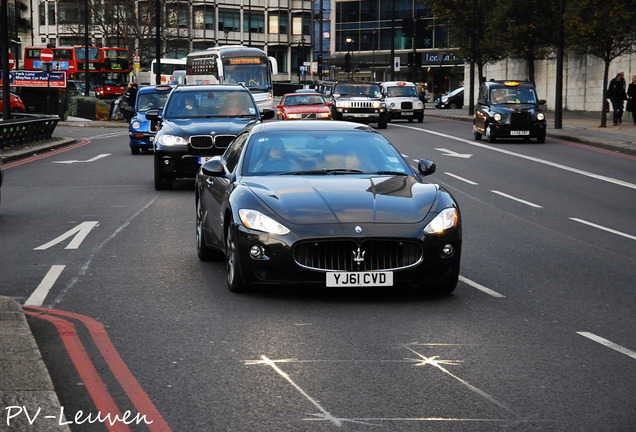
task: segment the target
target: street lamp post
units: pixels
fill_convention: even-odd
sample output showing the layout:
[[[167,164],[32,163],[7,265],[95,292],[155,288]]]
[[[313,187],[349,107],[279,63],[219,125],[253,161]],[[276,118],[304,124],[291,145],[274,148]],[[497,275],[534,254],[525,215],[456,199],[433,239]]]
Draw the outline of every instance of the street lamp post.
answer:
[[[348,63],[349,65],[348,78],[351,79],[353,75],[353,65],[352,61],[351,44],[353,43],[353,39],[350,37],[348,37],[344,40],[347,42],[348,50]]]
[[[224,33],[226,41],[225,40],[227,46],[228,43],[229,33],[229,31],[226,27],[224,30]]]

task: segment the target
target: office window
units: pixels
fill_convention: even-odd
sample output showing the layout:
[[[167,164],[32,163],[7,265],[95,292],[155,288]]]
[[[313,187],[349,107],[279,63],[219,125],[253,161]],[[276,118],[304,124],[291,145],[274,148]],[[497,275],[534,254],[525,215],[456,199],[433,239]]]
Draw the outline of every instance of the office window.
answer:
[[[246,10],[244,10],[244,31],[252,33],[264,33],[264,14],[259,12],[252,11],[251,14]],[[251,16],[251,23],[247,23],[250,21],[250,14]]]
[[[223,11],[219,11],[219,21],[218,25],[219,27],[219,31],[240,31],[240,15],[238,11],[230,11],[227,10]]]
[[[174,28],[188,28],[188,5],[183,5],[175,4],[169,6],[166,13],[168,26]]]
[[[193,16],[193,29],[199,29],[214,30],[214,9],[211,7],[194,7]]]

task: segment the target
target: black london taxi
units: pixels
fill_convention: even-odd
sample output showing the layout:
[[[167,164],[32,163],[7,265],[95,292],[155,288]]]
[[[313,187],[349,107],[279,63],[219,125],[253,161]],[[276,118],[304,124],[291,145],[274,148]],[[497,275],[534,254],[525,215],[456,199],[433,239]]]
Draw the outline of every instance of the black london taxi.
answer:
[[[544,105],[547,101],[538,98],[535,87],[531,82],[515,81],[488,81],[480,85],[477,103],[473,117],[473,132],[475,140],[481,140],[482,136],[486,136],[489,142],[494,142],[499,138],[521,138],[527,141],[532,138],[536,139],[537,143],[545,143],[546,131],[546,122],[545,115],[539,106]]]

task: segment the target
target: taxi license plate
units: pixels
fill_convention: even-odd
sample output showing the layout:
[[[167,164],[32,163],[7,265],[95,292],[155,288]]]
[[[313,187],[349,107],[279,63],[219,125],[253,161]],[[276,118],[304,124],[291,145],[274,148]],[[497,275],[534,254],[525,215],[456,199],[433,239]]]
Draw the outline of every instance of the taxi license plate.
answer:
[[[530,132],[528,131],[511,131],[510,134],[514,136],[521,136],[530,135]]]
[[[404,116],[412,116],[413,114],[413,112],[402,112],[401,115]]]
[[[199,164],[201,165],[205,163],[211,159],[213,158],[211,157],[199,157],[198,160]]]
[[[326,287],[350,287],[373,286],[393,286],[393,272],[328,272],[326,275]]]

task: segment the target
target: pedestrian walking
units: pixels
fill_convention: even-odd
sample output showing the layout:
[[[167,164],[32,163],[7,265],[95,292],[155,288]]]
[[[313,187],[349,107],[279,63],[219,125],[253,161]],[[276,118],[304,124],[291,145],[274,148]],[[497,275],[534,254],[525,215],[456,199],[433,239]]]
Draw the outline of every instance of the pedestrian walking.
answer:
[[[627,92],[627,103],[626,110],[632,114],[632,118],[635,125],[636,125],[636,75],[632,75],[632,82],[629,84]]]
[[[606,96],[609,101],[611,101],[613,110],[613,122],[614,126],[622,124],[622,118],[624,106],[624,102],[627,98],[625,87],[624,72],[620,72],[610,81]]]
[[[129,107],[134,107],[136,99],[136,97],[138,89],[136,83],[130,82],[124,94],[124,97],[126,102]]]

